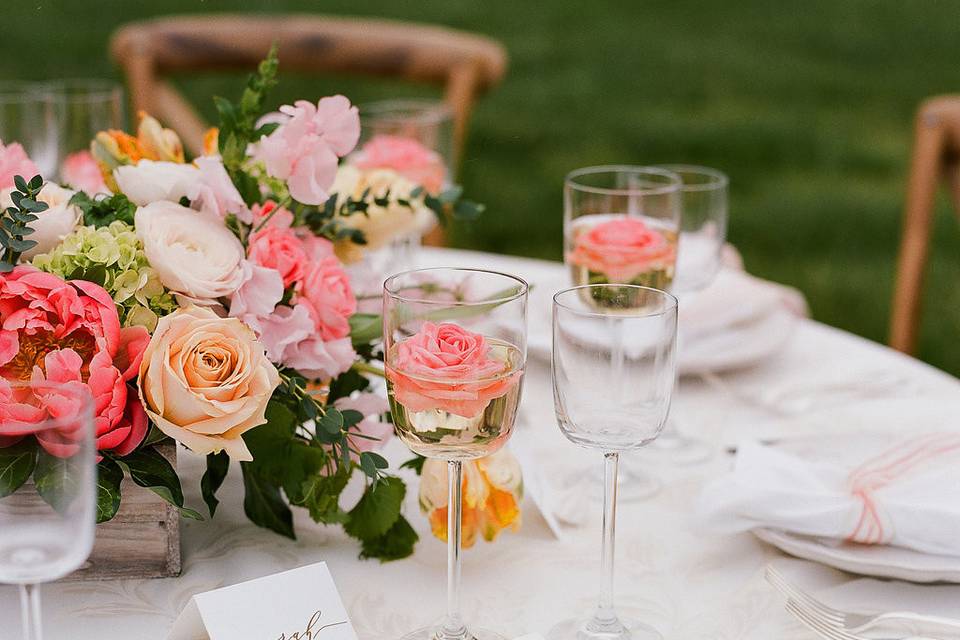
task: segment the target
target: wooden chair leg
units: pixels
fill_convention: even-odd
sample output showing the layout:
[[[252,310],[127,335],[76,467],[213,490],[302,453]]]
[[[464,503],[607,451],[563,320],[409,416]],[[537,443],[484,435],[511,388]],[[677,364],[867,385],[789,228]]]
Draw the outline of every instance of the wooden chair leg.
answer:
[[[915,144],[913,152],[898,262],[897,274],[891,318],[890,346],[903,352],[911,354],[915,352],[920,317],[921,301],[925,269],[928,256],[935,198],[944,156],[946,137],[945,125],[937,110],[937,101],[930,101],[921,107],[916,120]]]

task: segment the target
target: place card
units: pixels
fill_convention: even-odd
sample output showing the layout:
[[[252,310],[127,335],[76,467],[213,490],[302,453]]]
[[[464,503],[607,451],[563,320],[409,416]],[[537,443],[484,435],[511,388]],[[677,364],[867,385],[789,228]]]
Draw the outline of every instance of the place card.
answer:
[[[184,609],[171,630],[169,640],[358,640],[325,561],[315,564],[195,595]]]

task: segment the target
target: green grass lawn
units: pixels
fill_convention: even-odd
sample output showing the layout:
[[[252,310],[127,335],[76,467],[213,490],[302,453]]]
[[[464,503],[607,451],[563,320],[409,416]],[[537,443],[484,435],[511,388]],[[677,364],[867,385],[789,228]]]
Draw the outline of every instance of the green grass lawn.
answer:
[[[412,2],[325,0],[246,1],[10,0],[4,6],[7,19],[0,46],[0,77],[117,76],[106,55],[107,36],[118,24],[156,14],[242,10],[373,15],[438,23],[489,34],[506,43],[512,62],[506,82],[477,108],[461,177],[470,195],[490,206],[482,222],[453,235],[459,246],[551,258],[560,258],[562,177],[568,170],[589,164],[687,162],[716,166],[731,174],[731,239],[740,249],[751,272],[799,287],[808,295],[815,318],[879,341],[885,341],[914,110],[923,97],[960,88],[960,30],[955,3],[930,0],[811,0],[793,5],[765,0],[706,3],[695,0],[597,1],[431,0]],[[945,205],[941,207],[928,285],[921,357],[942,368],[960,375],[960,234]],[[342,90],[356,101],[416,94],[416,89],[376,81],[288,78],[276,98],[311,97]],[[184,84],[197,100],[236,89],[236,83],[221,79],[189,79]]]

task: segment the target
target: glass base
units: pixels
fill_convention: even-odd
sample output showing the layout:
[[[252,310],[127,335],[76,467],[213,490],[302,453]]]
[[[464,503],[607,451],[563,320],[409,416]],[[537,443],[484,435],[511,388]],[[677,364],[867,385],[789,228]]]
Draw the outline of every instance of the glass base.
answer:
[[[415,630],[403,636],[401,640],[445,640],[444,636],[440,635],[440,630],[436,625]],[[506,637],[491,631],[480,628],[470,628],[464,638],[456,640],[507,640]]]
[[[662,433],[648,448],[654,452],[665,452],[669,454],[672,462],[680,464],[696,464],[709,460],[713,455],[713,450],[706,441],[685,436],[675,428],[670,428]]]
[[[547,633],[546,640],[663,640],[663,636],[655,629],[638,621],[627,619],[620,619],[617,625],[604,628],[594,628],[592,618],[585,619],[568,619],[557,624]]]

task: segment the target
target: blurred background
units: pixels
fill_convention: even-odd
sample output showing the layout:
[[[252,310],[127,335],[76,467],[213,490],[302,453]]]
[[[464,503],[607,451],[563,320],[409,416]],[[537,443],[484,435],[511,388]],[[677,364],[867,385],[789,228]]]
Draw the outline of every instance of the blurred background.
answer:
[[[927,96],[954,91],[960,86],[959,25],[956,2],[875,0],[809,0],[798,7],[761,0],[709,3],[690,0],[619,0],[518,2],[513,0],[346,1],[167,0],[151,3],[122,0],[7,0],[0,52],[0,78],[39,80],[72,76],[121,78],[106,53],[109,34],[122,23],[158,15],[242,11],[376,16],[432,23],[483,33],[504,42],[511,59],[505,82],[479,102],[472,121],[460,177],[469,197],[489,205],[480,222],[456,229],[450,242],[456,246],[560,260],[563,174],[590,164],[687,162],[718,167],[731,177],[730,240],[741,250],[750,273],[799,287],[808,297],[816,319],[885,343],[916,105]],[[960,233],[941,193],[928,276],[919,356],[940,368],[960,375]],[[277,104],[339,92],[357,102],[420,95],[410,85],[370,79],[284,75],[281,50],[281,85],[273,95]],[[215,78],[188,78],[178,84],[208,118],[215,119],[210,95],[236,95],[238,78],[220,75]]]

